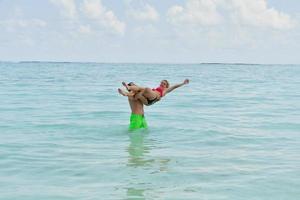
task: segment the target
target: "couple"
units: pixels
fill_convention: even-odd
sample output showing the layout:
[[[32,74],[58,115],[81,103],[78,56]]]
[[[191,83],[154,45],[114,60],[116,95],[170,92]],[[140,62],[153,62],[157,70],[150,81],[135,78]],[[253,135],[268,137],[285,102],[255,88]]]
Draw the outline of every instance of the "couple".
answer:
[[[132,130],[144,128],[147,128],[147,124],[144,115],[144,105],[150,106],[156,102],[160,101],[162,97],[169,93],[175,89],[189,83],[189,79],[185,79],[183,83],[176,84],[172,86],[169,86],[169,84],[167,80],[162,80],[159,87],[155,88],[156,89],[146,88],[140,87],[131,82],[131,83],[127,84],[123,82],[122,84],[125,86],[128,92],[123,91],[119,88],[118,90],[121,95],[129,97],[128,98],[128,100],[130,105],[131,111],[130,124],[129,129]]]

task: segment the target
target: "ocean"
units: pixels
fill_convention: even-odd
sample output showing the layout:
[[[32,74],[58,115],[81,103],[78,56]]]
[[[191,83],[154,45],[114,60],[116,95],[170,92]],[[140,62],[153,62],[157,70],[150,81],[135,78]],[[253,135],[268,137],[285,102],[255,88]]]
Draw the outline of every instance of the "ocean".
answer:
[[[300,200],[300,65],[194,64],[104,64],[98,63],[0,62],[0,200],[21,200],[42,200],[153,199],[186,200],[190,199],[219,200]],[[130,110],[127,98],[118,94],[117,88],[122,87],[121,81],[132,81],[142,86],[157,87],[162,79],[168,79],[171,84],[180,83],[186,78],[190,79],[190,83],[173,91],[156,104],[145,108],[145,115],[149,126],[147,130],[128,132]]]

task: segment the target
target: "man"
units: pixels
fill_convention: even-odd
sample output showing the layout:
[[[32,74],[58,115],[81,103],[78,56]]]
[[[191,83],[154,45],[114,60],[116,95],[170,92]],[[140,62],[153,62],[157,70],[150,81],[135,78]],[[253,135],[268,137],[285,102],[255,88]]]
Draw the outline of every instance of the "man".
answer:
[[[128,99],[130,106],[131,110],[131,114],[130,121],[129,130],[135,130],[145,128],[147,128],[147,124],[144,115],[144,105],[138,100],[134,100],[134,97],[128,97]]]
[[[133,95],[133,97],[128,97],[129,104],[131,109],[131,114],[130,121],[129,130],[145,129],[148,127],[145,119],[144,112],[144,107],[143,103],[139,100],[135,100]],[[130,85],[135,85],[135,84],[131,82]]]

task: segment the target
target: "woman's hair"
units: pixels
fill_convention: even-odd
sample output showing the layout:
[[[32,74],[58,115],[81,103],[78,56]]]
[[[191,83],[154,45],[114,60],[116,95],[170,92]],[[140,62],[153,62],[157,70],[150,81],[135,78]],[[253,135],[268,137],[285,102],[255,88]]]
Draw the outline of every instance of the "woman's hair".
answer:
[[[169,88],[169,84],[168,80],[163,80],[161,81],[165,81],[167,85],[165,86],[168,88]]]

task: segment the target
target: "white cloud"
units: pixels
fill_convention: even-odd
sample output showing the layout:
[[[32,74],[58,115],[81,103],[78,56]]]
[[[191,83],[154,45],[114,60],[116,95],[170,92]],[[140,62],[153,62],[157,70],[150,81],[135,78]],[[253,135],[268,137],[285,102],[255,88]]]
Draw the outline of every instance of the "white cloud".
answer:
[[[51,2],[57,6],[59,6],[61,10],[61,14],[66,17],[72,19],[76,18],[77,14],[77,12],[76,5],[74,0],[50,0],[50,2]]]
[[[171,24],[180,25],[185,25],[185,24],[202,26],[207,25],[220,25],[227,22],[236,25],[243,25],[255,27],[260,27],[276,29],[289,29],[294,27],[297,23],[288,14],[281,12],[273,8],[269,8],[267,4],[267,0],[188,0],[184,6],[176,5],[173,6],[168,10],[167,15],[168,20]]]
[[[238,23],[243,24],[260,27],[267,27],[277,29],[289,29],[295,27],[295,21],[291,19],[289,15],[279,11],[273,8],[268,8],[266,0],[231,0],[232,8],[232,12],[231,16],[232,16],[234,21]]]
[[[106,10],[103,6],[100,0],[84,0],[82,7],[84,12],[88,17],[96,19],[97,18],[101,17]]]
[[[101,0],[84,0],[82,6],[82,10],[87,17],[91,19],[96,20],[100,25],[113,31],[120,34],[124,34],[126,25],[116,17],[113,11],[109,10],[105,7],[102,4]]]
[[[144,7],[137,10],[130,10],[127,12],[128,16],[129,16],[136,20],[143,21],[157,21],[159,19],[159,15],[155,8],[148,4],[147,3]]]
[[[216,0],[187,0],[185,6],[183,6],[175,5],[170,8],[167,13],[167,17],[169,22],[176,25],[186,24],[195,25],[215,25],[220,23],[222,19],[222,16],[218,13],[217,9],[218,1]]]

